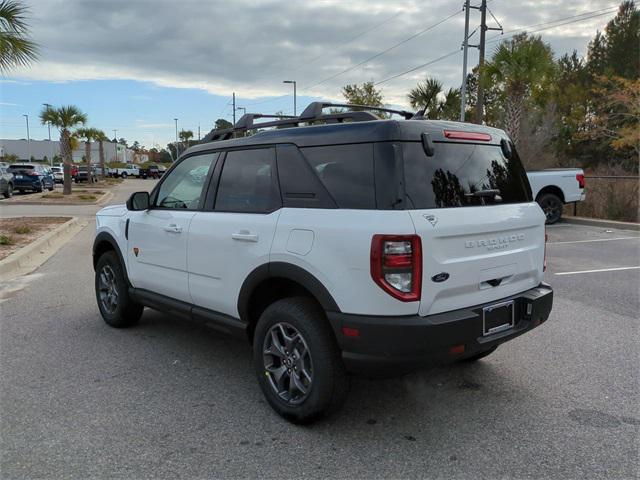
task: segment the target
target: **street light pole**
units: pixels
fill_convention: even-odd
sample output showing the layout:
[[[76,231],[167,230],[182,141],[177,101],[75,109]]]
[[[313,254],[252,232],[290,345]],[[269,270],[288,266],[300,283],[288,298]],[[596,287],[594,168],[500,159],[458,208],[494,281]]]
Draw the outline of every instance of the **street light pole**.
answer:
[[[297,104],[296,106],[297,100],[297,82],[295,81],[290,80],[286,80],[282,83],[289,84],[293,84],[293,90],[294,90],[293,94],[294,112],[294,116],[297,116]]]
[[[177,127],[178,118],[174,118],[175,126],[175,144],[176,156],[175,160],[177,161],[178,157],[178,125]]]
[[[247,114],[246,113],[246,107],[237,107],[236,110],[241,110],[243,111],[243,115]]]
[[[114,141],[115,157],[116,163],[118,162],[118,158],[117,145],[118,145],[117,140],[117,130],[113,129],[114,135]]]
[[[27,114],[23,114],[26,120],[27,137],[28,145],[28,153],[29,157],[28,160],[31,161],[31,148],[30,141],[29,122],[29,118]]]

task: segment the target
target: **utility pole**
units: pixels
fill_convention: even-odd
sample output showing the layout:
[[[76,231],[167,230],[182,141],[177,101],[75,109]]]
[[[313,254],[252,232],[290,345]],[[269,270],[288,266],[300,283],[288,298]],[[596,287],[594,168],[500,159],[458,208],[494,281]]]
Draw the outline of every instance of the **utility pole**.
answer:
[[[465,25],[463,47],[463,69],[461,91],[460,121],[465,122],[466,96],[467,70],[468,41],[469,31],[470,0],[465,0]]]
[[[477,95],[476,102],[475,123],[479,124],[483,123],[484,89],[481,81],[482,71],[484,65],[485,53],[485,40],[487,27],[486,24],[486,12],[487,8],[486,4],[486,0],[482,0],[480,8],[481,15],[480,36],[479,53],[478,72]]]
[[[31,147],[30,140],[29,123],[29,119],[27,114],[23,114],[26,120],[27,137],[28,145],[28,161],[31,161]]]
[[[233,92],[232,97],[233,115],[233,124],[235,127],[236,119],[236,107],[235,92]]]
[[[200,124],[198,124],[198,141],[202,140],[201,139]]]

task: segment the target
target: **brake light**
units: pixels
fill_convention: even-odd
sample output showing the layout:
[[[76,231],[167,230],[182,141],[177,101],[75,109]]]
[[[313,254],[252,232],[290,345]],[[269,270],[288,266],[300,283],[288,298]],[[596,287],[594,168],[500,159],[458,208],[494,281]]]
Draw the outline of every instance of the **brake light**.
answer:
[[[38,172],[37,172],[34,170],[29,170],[24,173],[28,176],[38,176]]]
[[[422,259],[421,240],[418,235],[374,235],[372,239],[370,258],[370,266],[372,279],[384,290],[396,299],[407,302],[420,300],[421,292],[422,268]]]
[[[546,225],[545,227],[545,234],[544,238],[545,238],[544,252],[543,271],[544,272],[546,271],[547,267],[546,247],[546,246],[548,239],[548,235],[546,232]]]
[[[585,178],[584,174],[576,174],[576,179],[578,182],[580,190],[585,188]]]
[[[483,141],[491,141],[492,138],[490,134],[475,132],[457,131],[445,130],[444,133],[445,138],[452,139],[462,140]]]

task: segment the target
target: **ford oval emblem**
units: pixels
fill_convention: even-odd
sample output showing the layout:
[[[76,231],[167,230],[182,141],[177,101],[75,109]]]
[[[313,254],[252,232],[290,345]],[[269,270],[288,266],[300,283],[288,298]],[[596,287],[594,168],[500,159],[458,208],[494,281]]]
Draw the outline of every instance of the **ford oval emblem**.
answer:
[[[445,272],[442,272],[431,277],[432,281],[435,282],[442,282],[446,281],[449,277],[449,274]]]

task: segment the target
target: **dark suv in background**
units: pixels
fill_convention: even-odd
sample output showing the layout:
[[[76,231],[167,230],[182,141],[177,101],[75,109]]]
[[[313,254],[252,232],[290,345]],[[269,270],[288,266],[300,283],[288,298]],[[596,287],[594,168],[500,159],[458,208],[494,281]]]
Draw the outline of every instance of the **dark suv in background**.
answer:
[[[24,191],[28,190],[32,191],[41,192],[46,189],[50,191],[54,190],[54,178],[50,169],[46,166],[30,163],[22,164],[11,164],[6,171],[13,173],[14,177],[13,189],[19,191]]]

